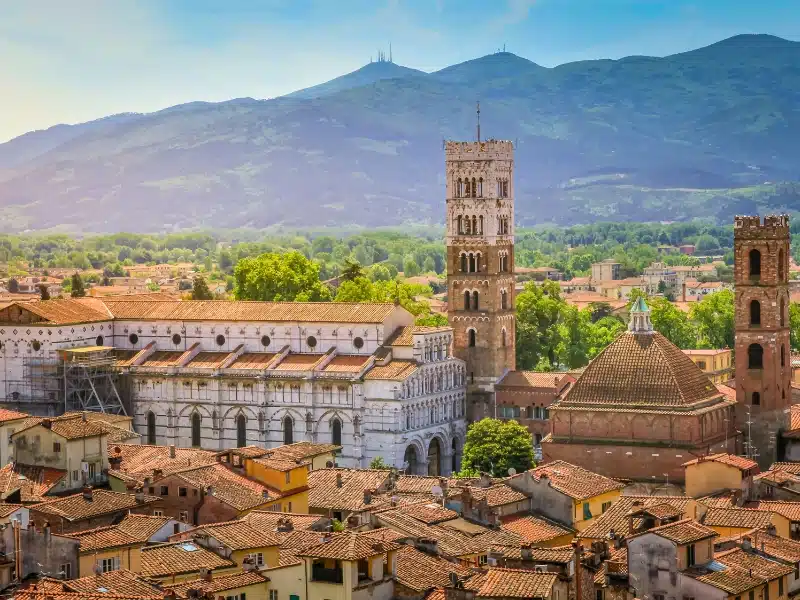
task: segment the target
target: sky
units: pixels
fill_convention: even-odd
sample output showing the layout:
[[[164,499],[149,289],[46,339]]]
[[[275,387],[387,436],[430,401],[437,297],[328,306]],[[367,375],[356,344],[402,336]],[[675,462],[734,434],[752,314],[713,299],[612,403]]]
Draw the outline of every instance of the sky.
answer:
[[[122,112],[148,112],[194,100],[221,101],[239,97],[270,98],[319,83],[359,68],[391,42],[394,62],[428,72],[497,51],[505,44],[507,50],[548,67],[577,60],[643,55],[663,56],[697,48],[740,33],[766,33],[800,41],[800,13],[794,0],[257,0],[0,0],[0,141],[60,123],[78,123]]]

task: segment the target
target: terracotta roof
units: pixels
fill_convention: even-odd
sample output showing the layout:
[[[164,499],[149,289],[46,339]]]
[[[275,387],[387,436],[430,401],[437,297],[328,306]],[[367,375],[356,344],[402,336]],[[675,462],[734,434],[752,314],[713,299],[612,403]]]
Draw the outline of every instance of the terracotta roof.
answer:
[[[772,580],[789,574],[793,572],[793,566],[783,564],[778,562],[738,548],[720,553],[716,553],[714,558],[718,562],[727,566],[737,568],[752,574],[752,576],[762,578],[766,580]]]
[[[280,446],[269,450],[270,457],[279,458],[286,460],[301,460],[341,450],[341,446],[333,444],[305,442],[306,441]]]
[[[83,303],[70,299],[53,299],[44,301],[30,302],[14,302],[10,305],[35,315],[40,319],[50,325],[64,325],[84,323],[91,323],[111,320],[110,314],[99,311]]]
[[[5,498],[17,490],[20,490],[20,501],[26,504],[42,502],[47,494],[56,487],[67,474],[64,470],[54,469],[46,467],[32,466],[15,463],[10,463],[0,468],[0,497]]]
[[[184,366],[191,368],[201,368],[214,369],[219,368],[228,356],[231,354],[227,352],[200,352]]]
[[[312,515],[292,513],[280,513],[269,511],[265,511],[253,510],[246,515],[241,519],[252,526],[262,531],[275,533],[278,527],[278,521],[284,519],[290,519],[293,527],[293,531],[302,530],[309,530],[316,524],[326,518],[322,515]]]
[[[651,515],[653,517],[659,519],[674,518],[682,516],[682,511],[671,504],[665,502],[663,503],[657,504],[643,508],[637,511],[634,511],[634,514],[638,513]]]
[[[771,470],[759,474],[754,477],[755,480],[760,481],[765,481],[780,486],[784,486],[791,483],[795,484],[800,483],[800,476],[786,471],[778,470]]]
[[[557,546],[559,547],[546,548],[530,547],[531,557],[529,558],[537,563],[566,564],[570,563],[574,557],[574,549],[570,546]],[[500,553],[506,558],[522,560],[522,547],[518,545],[512,546],[507,546],[500,544],[491,546],[491,551]]]
[[[562,399],[556,402],[553,408],[561,406],[591,406],[602,405],[680,408],[693,407],[720,397],[721,393],[693,361],[660,333],[634,333],[627,330],[602,351],[586,368]]]
[[[279,538],[270,531],[257,527],[252,521],[242,520],[201,526],[192,530],[192,535],[206,534],[220,541],[227,547],[233,550],[240,550],[281,545]]]
[[[34,421],[25,422],[24,427],[14,432],[11,438],[15,438],[29,429],[36,426],[40,425],[50,430],[54,433],[68,440],[73,440],[107,435],[108,425],[101,421],[88,419],[88,417],[84,420],[80,413],[56,417],[38,418]]]
[[[316,322],[349,323],[382,323],[398,308],[392,303],[299,302],[205,301],[148,301],[104,298],[103,302],[116,319],[130,320],[205,321],[293,322],[307,323]]]
[[[693,543],[701,540],[719,536],[716,531],[697,522],[692,519],[685,519],[657,527],[651,529],[644,533],[652,533],[681,545]]]
[[[495,539],[482,544],[460,532],[448,529],[440,525],[428,525],[395,509],[381,512],[375,515],[379,523],[403,534],[407,537],[436,539],[439,551],[444,555],[455,558],[473,554],[496,543]]]
[[[612,491],[624,488],[624,484],[616,480],[594,473],[583,468],[563,461],[557,460],[527,471],[537,481],[547,477],[551,487],[576,500],[582,500]],[[519,474],[511,478],[524,476],[524,474]]]
[[[422,522],[428,524],[434,524],[458,518],[459,514],[438,504],[423,501],[417,504],[409,504],[398,507],[397,510]]]
[[[90,551],[121,546],[144,544],[172,519],[170,517],[143,515],[130,513],[118,524],[84,531],[74,532],[64,535],[81,540],[80,552]]]
[[[413,360],[407,360],[395,359],[384,365],[377,365],[370,369],[363,378],[366,380],[387,380],[400,381],[404,380],[414,373],[418,367],[417,362]]]
[[[403,546],[397,553],[397,570],[396,579],[399,584],[417,592],[423,592],[433,587],[450,585],[450,574],[455,573],[461,580],[469,577],[472,573],[470,569],[440,558],[421,552],[410,546]]]
[[[325,373],[351,373],[356,374],[360,372],[371,358],[371,355],[337,355],[321,370]]]
[[[99,574],[95,574],[77,579],[59,582],[70,591],[88,594],[112,594],[163,598],[163,592],[153,585],[147,582],[137,574],[125,569],[121,569]],[[101,591],[100,587],[107,591]]]
[[[558,575],[554,573],[544,573],[526,570],[492,568],[480,576],[474,577],[465,584],[465,588],[474,590],[477,598],[495,597],[506,598],[549,598],[555,583],[558,579]]]
[[[698,464],[702,462],[714,462],[734,467],[742,471],[758,470],[758,464],[754,461],[750,459],[725,453],[717,454],[705,456],[683,463],[684,467]]]
[[[364,559],[393,550],[399,549],[401,545],[393,541],[382,542],[365,535],[357,533],[346,532],[330,535],[329,540],[303,550],[297,555],[318,558],[328,558],[340,560],[354,561]]]
[[[424,595],[424,600],[446,600],[446,591],[442,588],[435,588],[429,592],[425,597]]]
[[[12,514],[19,509],[24,507],[24,505],[20,504],[7,503],[3,502],[0,505],[0,518],[5,518]]]
[[[521,371],[511,370],[498,382],[497,386],[508,387],[526,387],[545,388],[549,390],[554,390],[557,386],[558,381],[567,373],[563,372],[543,372]]]
[[[624,577],[628,575],[628,556],[627,547],[624,546],[620,548],[612,548],[609,558],[603,562],[601,567],[596,573],[594,579],[595,585],[606,588],[606,576],[610,574],[620,577]]]
[[[628,535],[628,516],[630,512],[653,506],[668,504],[685,515],[689,509],[692,499],[684,496],[622,496],[604,513],[594,518],[587,528],[577,534],[578,538],[602,539],[607,537],[612,530],[619,535]],[[634,529],[642,527],[642,519],[634,519]]]
[[[796,563],[800,562],[800,541],[781,537],[768,534],[764,531],[755,531],[750,535],[753,547],[768,555],[790,563]]]
[[[396,329],[385,342],[385,345],[390,346],[412,346],[413,342],[413,337],[412,333],[414,328],[413,326],[401,326]]]
[[[560,537],[574,533],[573,531],[556,523],[535,515],[514,515],[501,519],[501,529],[519,535],[524,541],[537,544],[545,542]]]
[[[294,460],[287,460],[270,456],[261,457],[253,459],[253,462],[257,463],[265,467],[278,471],[285,472],[300,468],[306,468],[307,463],[298,462]]]
[[[222,464],[217,463],[174,473],[175,476],[196,487],[206,488],[213,486],[213,494],[216,499],[240,511],[244,511],[266,503],[272,500],[282,497],[281,492],[235,472]]]
[[[92,500],[86,500],[82,493],[61,497],[30,506],[30,510],[57,516],[69,521],[78,521],[101,515],[128,510],[161,501],[159,497],[145,496],[142,503],[138,503],[134,495],[95,488],[92,492]]]
[[[44,591],[32,590],[29,589],[15,592],[14,599],[17,600],[152,600],[153,596],[139,596],[128,594],[119,594],[99,593],[93,594],[81,592],[59,591],[54,591],[50,590]]]
[[[524,502],[528,500],[528,496],[502,483],[486,488],[471,486],[467,488],[471,496],[478,500],[486,500],[487,506],[492,507],[502,506],[513,503]]]
[[[212,577],[210,581],[202,579],[190,580],[175,584],[163,584],[164,590],[173,590],[178,598],[189,598],[188,593],[190,589],[196,589],[206,594],[216,594],[221,592],[249,586],[267,583],[270,580],[259,573],[254,571],[229,574]]]
[[[709,526],[730,527],[751,529],[769,526],[772,521],[772,513],[769,511],[746,508],[709,508],[703,517],[702,522]]]
[[[194,572],[204,568],[211,570],[220,569],[237,566],[234,562],[226,559],[192,542],[183,541],[171,543],[161,544],[143,548],[141,552],[141,574],[148,577],[155,577],[168,576]]]
[[[788,472],[796,475],[800,475],[800,462],[775,462],[770,466],[770,470],[779,470]]]
[[[378,489],[386,483],[390,474],[390,470],[382,470],[329,468],[313,470],[308,474],[309,496],[309,508],[354,511],[367,510],[371,506],[363,502],[365,489]],[[337,475],[341,475],[342,487],[337,487]]]
[[[275,368],[276,371],[303,371],[310,370],[323,358],[324,354],[291,353],[284,357]]]
[[[212,451],[192,448],[175,448],[175,458],[170,458],[170,446],[162,446],[131,444],[108,444],[109,457],[121,457],[121,462],[118,471],[140,482],[146,477],[153,477],[153,469],[159,469],[166,475],[189,468],[217,463],[216,453]]]
[[[264,370],[277,354],[276,353],[262,352],[260,353],[243,353],[230,365],[226,368],[232,369],[249,370]]]
[[[414,494],[412,493],[431,494],[432,486],[441,486],[441,478],[433,476],[420,476],[400,474],[395,480],[394,491],[398,493]]]
[[[0,408],[0,422],[5,422],[20,419],[28,418],[30,415],[20,412],[8,409]]]
[[[736,391],[735,389],[723,384],[716,384],[717,389],[727,398],[732,401],[736,402]]]

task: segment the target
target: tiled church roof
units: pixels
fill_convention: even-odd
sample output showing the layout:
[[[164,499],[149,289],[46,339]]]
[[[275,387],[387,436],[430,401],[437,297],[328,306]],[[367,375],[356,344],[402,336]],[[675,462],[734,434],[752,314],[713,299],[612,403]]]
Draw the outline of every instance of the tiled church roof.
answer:
[[[723,396],[704,373],[678,348],[658,332],[644,333],[627,332],[620,336],[591,362],[562,400],[554,407],[611,405],[633,407],[690,408],[702,403]]]

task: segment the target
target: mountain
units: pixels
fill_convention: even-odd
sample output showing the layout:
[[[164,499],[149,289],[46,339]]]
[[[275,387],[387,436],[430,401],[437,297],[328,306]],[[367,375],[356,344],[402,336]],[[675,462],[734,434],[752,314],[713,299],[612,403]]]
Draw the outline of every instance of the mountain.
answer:
[[[286,96],[290,97],[312,99],[330,95],[345,90],[371,84],[382,80],[408,77],[416,75],[427,75],[422,71],[406,67],[388,61],[369,62],[370,63],[348,74],[343,75],[327,82],[293,92]]]
[[[796,151],[800,123],[800,43],[769,36],[737,36],[703,48],[663,58],[636,56],[615,60],[581,61],[548,69],[509,53],[492,54],[432,73],[401,74],[392,63],[375,63],[319,87],[271,100],[240,99],[219,103],[197,102],[93,126],[77,125],[65,136],[58,127],[38,134],[35,145],[27,135],[0,145],[0,227],[9,230],[60,228],[80,231],[157,230],[196,227],[395,225],[410,222],[442,223],[444,212],[442,139],[472,139],[475,128],[475,102],[480,99],[483,136],[516,140],[516,210],[520,224],[589,222],[599,220],[683,220],[702,217],[726,223],[737,213],[800,209],[800,158]],[[401,76],[376,79],[373,69],[393,70]]]

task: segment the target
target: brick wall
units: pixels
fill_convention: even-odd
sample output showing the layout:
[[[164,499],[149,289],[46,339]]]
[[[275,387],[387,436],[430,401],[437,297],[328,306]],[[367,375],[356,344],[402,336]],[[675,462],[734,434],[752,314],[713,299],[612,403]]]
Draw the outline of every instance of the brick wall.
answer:
[[[181,512],[188,512],[188,523],[195,525],[201,524],[197,519],[197,510],[203,502],[204,494],[199,488],[191,486],[185,481],[175,476],[167,476],[155,482],[145,483],[145,493],[161,498],[161,502],[157,509],[162,511],[163,515],[181,521]],[[185,490],[185,496],[181,496],[181,490]]]

